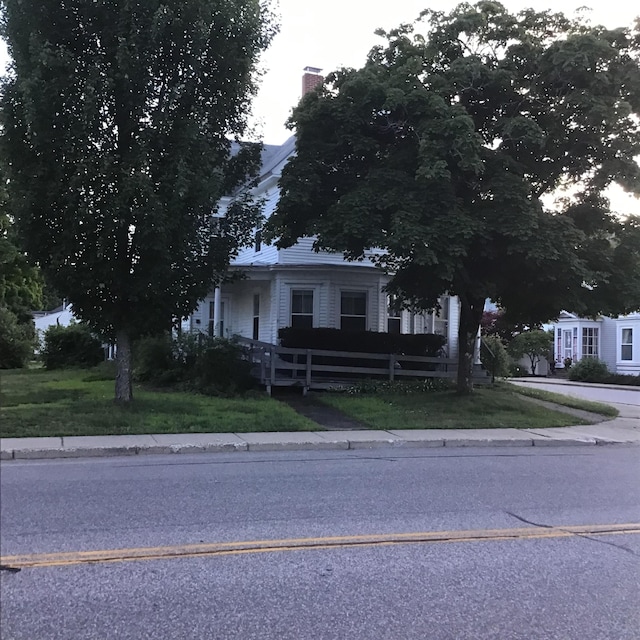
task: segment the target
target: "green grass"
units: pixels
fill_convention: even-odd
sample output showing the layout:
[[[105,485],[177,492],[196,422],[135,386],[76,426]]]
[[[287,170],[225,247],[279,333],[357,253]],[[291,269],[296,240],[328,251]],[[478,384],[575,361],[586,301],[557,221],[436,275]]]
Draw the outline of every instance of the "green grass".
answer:
[[[582,410],[608,417],[617,417],[619,413],[617,409],[609,405],[555,393],[539,389],[512,384],[505,382],[499,384],[521,395],[557,404],[568,407]]]
[[[569,415],[560,413],[532,403],[507,387],[477,388],[471,396],[461,397],[450,391],[443,391],[402,395],[396,394],[362,395],[328,394],[320,396],[321,401],[334,407],[374,428],[383,429],[434,429],[453,428],[457,429],[488,428],[543,428],[587,424],[585,420]]]
[[[285,405],[260,394],[239,398],[219,398],[183,392],[153,391],[136,386],[134,390],[134,402],[129,406],[118,406],[113,402],[114,384],[112,380],[93,379],[100,376],[88,371],[72,370],[46,372],[42,370],[0,372],[0,437],[14,437],[206,432],[307,431],[316,429],[317,425]]]

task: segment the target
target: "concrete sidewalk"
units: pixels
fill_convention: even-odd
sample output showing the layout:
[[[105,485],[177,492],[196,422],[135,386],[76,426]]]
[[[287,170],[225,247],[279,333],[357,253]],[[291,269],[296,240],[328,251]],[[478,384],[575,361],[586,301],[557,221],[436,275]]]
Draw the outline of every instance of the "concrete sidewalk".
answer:
[[[175,434],[13,438],[0,439],[0,456],[1,460],[28,459],[74,458],[129,455],[263,451],[327,450],[366,449],[386,447],[418,448],[433,447],[522,446],[551,446],[621,444],[640,444],[640,431],[629,427],[628,421],[615,419],[597,424],[571,427],[540,429],[468,429],[390,430],[386,431],[354,430],[299,432],[270,432],[214,434]]]

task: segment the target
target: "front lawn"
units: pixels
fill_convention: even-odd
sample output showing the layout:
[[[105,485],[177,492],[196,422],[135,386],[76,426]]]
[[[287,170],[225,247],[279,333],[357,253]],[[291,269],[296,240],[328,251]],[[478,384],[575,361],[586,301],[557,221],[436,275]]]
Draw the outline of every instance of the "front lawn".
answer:
[[[471,396],[458,396],[452,391],[440,391],[407,394],[387,393],[372,395],[350,395],[346,393],[328,393],[319,396],[321,401],[374,428],[381,429],[444,429],[509,428],[545,428],[587,424],[588,422],[580,418],[551,410],[533,403],[515,391],[504,386],[477,388]]]
[[[289,407],[258,392],[250,396],[238,398],[219,398],[183,392],[153,391],[136,386],[132,405],[123,407],[113,403],[114,382],[110,380],[96,380],[92,371],[74,370],[53,371],[35,370],[0,371],[0,437],[58,436],[204,432],[209,433],[273,431],[310,431],[318,428],[315,423],[299,415]]]

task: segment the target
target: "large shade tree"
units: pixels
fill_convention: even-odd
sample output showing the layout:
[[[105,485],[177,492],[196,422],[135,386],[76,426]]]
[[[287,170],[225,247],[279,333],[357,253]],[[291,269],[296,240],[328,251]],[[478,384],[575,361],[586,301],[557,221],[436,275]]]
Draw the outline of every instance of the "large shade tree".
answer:
[[[640,169],[635,159],[640,153],[640,35],[638,28],[609,30],[548,12],[525,11],[514,16],[497,2],[482,2],[473,6],[463,3],[448,15],[425,10],[419,21],[384,34],[387,44],[372,49],[362,69],[342,69],[330,74],[321,88],[304,98],[289,120],[297,135],[297,152],[282,174],[280,204],[270,222],[271,234],[281,246],[288,246],[302,236],[316,236],[315,248],[344,252],[347,258],[359,260],[370,247],[385,250],[373,258],[393,276],[389,289],[413,308],[433,308],[444,291],[460,298],[458,391],[471,392],[473,351],[485,301],[488,297],[507,310],[513,322],[535,323],[551,319],[564,307],[581,313],[618,312],[640,307],[640,248],[637,241],[637,220],[622,221],[611,215],[601,192],[613,182],[637,193],[640,189]],[[564,189],[565,199],[558,207],[550,197]]]
[[[247,114],[256,89],[258,56],[269,44],[275,29],[271,12],[262,0],[1,0],[2,29],[13,63],[2,85],[0,155],[5,166],[10,209],[21,232],[25,248],[39,263],[53,287],[73,304],[74,314],[102,333],[114,335],[118,347],[117,400],[131,400],[131,339],[135,334],[168,328],[173,319],[187,316],[225,270],[233,254],[248,241],[259,211],[247,197],[236,199],[222,218],[212,218],[221,195],[232,193],[258,168],[259,146],[233,143],[247,134]]]

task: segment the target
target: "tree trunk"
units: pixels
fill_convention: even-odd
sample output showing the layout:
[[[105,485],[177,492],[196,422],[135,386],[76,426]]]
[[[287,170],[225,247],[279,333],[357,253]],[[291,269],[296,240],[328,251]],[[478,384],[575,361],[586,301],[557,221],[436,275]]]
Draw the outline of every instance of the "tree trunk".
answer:
[[[115,401],[119,403],[128,403],[133,399],[132,388],[132,356],[130,338],[127,330],[119,330],[116,335],[117,352],[116,357],[117,367],[117,371],[115,383]]]
[[[458,345],[459,351],[458,360],[457,383],[456,391],[458,395],[470,395],[473,390],[473,383],[472,378],[476,343],[484,306],[484,299],[475,299],[460,295],[461,307],[460,321],[458,332]]]

